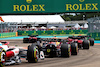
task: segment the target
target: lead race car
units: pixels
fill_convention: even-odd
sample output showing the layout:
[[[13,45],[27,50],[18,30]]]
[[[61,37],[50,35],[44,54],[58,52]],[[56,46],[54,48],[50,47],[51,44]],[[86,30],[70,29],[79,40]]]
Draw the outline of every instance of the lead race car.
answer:
[[[56,56],[61,57],[59,56],[64,57],[69,57],[74,54],[75,55],[79,54],[78,53],[78,47],[77,43],[72,43],[74,42],[70,43],[65,41],[67,40],[59,39],[52,38],[50,39],[44,39],[43,42],[42,50],[44,51],[45,56],[54,57],[58,57]]]
[[[55,40],[50,40],[50,38],[48,42],[47,40],[43,43],[42,50],[43,50],[46,57],[58,57],[56,56],[60,57],[58,56],[65,57],[70,57],[71,55],[71,50],[70,45],[66,45],[66,44],[61,45],[61,43]]]
[[[0,67],[3,67],[5,65],[18,64],[22,63],[21,62],[21,58],[26,58],[24,59],[28,60],[29,63],[36,62],[34,63],[38,62],[39,59],[43,60],[44,58],[44,53],[43,52],[36,43],[32,43],[34,44],[28,46],[28,49],[23,49],[23,47],[22,47],[8,46],[9,42],[3,41],[1,41],[0,44]]]

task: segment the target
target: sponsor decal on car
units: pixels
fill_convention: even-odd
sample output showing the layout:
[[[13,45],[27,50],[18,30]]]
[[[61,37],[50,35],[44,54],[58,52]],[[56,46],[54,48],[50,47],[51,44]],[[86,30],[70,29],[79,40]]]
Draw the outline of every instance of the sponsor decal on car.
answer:
[[[47,49],[48,54],[51,50],[49,49]]]

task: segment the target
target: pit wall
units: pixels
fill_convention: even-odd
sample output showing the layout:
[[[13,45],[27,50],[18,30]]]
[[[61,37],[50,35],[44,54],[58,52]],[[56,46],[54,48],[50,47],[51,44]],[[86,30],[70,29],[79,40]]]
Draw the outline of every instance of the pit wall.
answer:
[[[18,35],[22,36],[31,35],[64,35],[69,34],[67,35],[74,34],[87,34],[88,32],[88,30],[51,30],[47,31],[18,31]]]
[[[10,32],[8,33],[0,33],[0,38],[2,38],[13,37],[18,36],[18,32]]]

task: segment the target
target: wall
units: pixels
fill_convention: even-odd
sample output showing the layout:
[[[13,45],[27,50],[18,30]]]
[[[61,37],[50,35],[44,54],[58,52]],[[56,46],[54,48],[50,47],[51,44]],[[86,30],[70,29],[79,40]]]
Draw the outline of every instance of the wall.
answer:
[[[100,40],[100,32],[96,32],[94,33],[88,33],[88,35],[89,35],[96,40]]]
[[[16,32],[11,32],[7,33],[0,33],[0,38],[2,38],[13,37],[18,36],[18,33]]]
[[[59,31],[54,30],[51,30],[47,31],[18,31],[18,35],[24,35],[22,36],[31,35],[52,35],[65,34],[87,34],[88,32],[88,30],[57,30]]]

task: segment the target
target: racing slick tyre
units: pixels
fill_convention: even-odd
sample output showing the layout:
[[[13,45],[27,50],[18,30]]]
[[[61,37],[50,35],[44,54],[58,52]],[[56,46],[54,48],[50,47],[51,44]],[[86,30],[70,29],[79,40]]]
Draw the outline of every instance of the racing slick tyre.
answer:
[[[78,44],[76,43],[71,43],[71,54],[73,55],[77,55],[79,51],[78,48]]]
[[[68,44],[65,44],[61,45],[61,56],[64,57],[70,57],[71,55],[71,46]]]
[[[94,39],[92,38],[88,39],[90,40],[90,46],[94,46]]]
[[[0,67],[4,67],[5,65],[6,57],[6,53],[4,49],[0,48],[1,49],[0,54],[1,60],[0,58],[1,63],[0,61]]]
[[[27,39],[23,39],[23,43],[28,43],[30,41]]]
[[[84,38],[82,45],[83,43],[83,49],[89,49],[90,45],[89,46],[89,41],[85,39]]]
[[[32,45],[30,46],[29,44],[27,52],[27,59],[29,63],[34,63],[32,62],[37,63],[39,58],[39,54],[38,47],[36,45]]]

